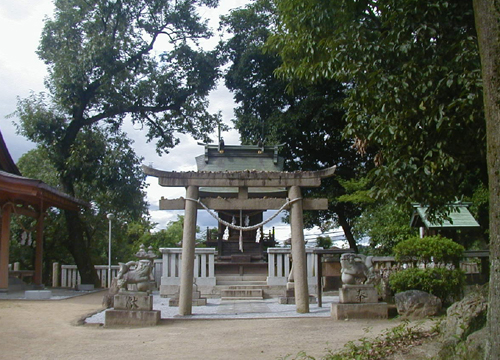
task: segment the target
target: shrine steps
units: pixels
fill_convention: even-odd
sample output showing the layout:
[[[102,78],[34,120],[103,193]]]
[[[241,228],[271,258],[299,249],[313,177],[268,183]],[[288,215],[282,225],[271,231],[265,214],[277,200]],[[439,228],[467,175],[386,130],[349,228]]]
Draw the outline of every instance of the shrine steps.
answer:
[[[227,300],[231,301],[236,300],[264,300],[264,291],[269,288],[266,281],[266,277],[261,275],[219,275],[217,278],[217,286],[220,290],[221,301]]]
[[[216,284],[219,285],[244,286],[249,285],[267,286],[267,275],[216,275]]]
[[[221,290],[221,301],[228,300],[264,300],[264,291],[261,286],[253,285],[242,285],[240,286],[230,286],[227,288]]]

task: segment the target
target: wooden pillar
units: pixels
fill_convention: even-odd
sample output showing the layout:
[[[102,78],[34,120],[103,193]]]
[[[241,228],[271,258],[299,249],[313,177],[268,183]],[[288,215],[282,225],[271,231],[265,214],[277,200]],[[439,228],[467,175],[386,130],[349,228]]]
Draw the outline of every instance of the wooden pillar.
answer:
[[[42,282],[43,257],[43,243],[44,217],[44,213],[42,209],[37,219],[36,232],[36,244],[35,253],[34,280],[33,278],[35,287],[39,288],[43,287]]]
[[[0,291],[8,291],[8,283],[9,271],[8,267],[9,263],[9,250],[10,230],[11,208],[10,206],[4,206],[1,211],[0,248]]]
[[[309,298],[307,276],[307,264],[303,228],[303,210],[302,199],[292,203],[290,211],[291,234],[292,248],[293,270],[293,274],[295,289],[295,293],[296,311],[299,313],[309,313]],[[302,197],[300,186],[292,186],[289,190],[289,198],[292,200]]]
[[[192,314],[192,299],[194,272],[195,243],[197,214],[197,203],[190,200],[185,200],[185,210],[183,234],[182,247],[182,257],[181,276],[179,300],[179,314],[183,316]],[[193,199],[198,199],[198,187],[194,186],[188,186],[187,191],[186,198]]]

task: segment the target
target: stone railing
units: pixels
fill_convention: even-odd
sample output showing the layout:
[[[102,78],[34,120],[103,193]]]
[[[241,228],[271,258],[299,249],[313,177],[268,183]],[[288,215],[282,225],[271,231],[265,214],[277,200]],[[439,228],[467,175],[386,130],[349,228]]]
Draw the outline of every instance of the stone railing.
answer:
[[[291,248],[268,248],[267,252],[268,254],[268,271],[267,284],[271,286],[285,286],[288,280],[291,268]],[[310,293],[315,293],[316,289],[317,259],[317,255],[312,252],[316,249],[314,248],[306,248],[307,277]]]
[[[160,296],[171,296],[178,293],[180,282],[182,258],[182,248],[160,248],[162,255],[162,271],[160,291]],[[215,258],[216,252],[215,248],[195,248],[194,274],[195,282],[199,289],[206,293],[206,291],[211,292],[211,288],[215,287],[216,283],[215,270]]]
[[[52,287],[75,288],[81,284],[81,279],[76,265],[60,265],[57,263],[53,263],[52,283]],[[95,267],[100,283],[100,288],[107,288],[108,280],[108,265],[96,265]],[[162,263],[160,259],[154,261],[153,277],[158,285],[159,285],[162,271]],[[111,265],[111,277],[115,278],[119,270],[119,265]]]

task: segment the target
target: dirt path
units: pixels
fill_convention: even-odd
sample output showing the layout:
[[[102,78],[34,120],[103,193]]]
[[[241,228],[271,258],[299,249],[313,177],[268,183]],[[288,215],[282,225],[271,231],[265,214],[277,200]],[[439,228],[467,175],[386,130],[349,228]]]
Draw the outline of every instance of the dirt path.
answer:
[[[8,300],[0,301],[0,359],[142,359],[159,357],[161,359],[276,359],[290,354],[295,355],[300,351],[304,351],[309,355],[319,358],[325,354],[327,349],[340,349],[347,341],[359,339],[364,336],[374,337],[387,328],[398,325],[398,320],[347,321],[334,321],[328,318],[306,318],[227,320],[163,320],[160,326],[149,328],[135,328],[106,329],[101,326],[77,325],[79,319],[101,308],[102,293],[95,293],[70,299],[57,301],[30,301]]]

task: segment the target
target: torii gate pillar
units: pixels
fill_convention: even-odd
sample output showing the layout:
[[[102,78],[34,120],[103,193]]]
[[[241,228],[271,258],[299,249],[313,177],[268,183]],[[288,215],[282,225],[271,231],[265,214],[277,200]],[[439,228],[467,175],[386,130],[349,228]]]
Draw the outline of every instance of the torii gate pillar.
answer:
[[[195,244],[197,213],[197,203],[189,199],[198,199],[198,186],[187,186],[185,205],[185,211],[182,246],[182,255],[181,276],[179,300],[179,314],[183,316],[192,314],[192,298],[194,274]]]
[[[301,199],[291,204],[290,213],[291,234],[292,248],[293,272],[295,291],[295,300],[297,313],[309,313],[309,298],[307,278],[307,266],[303,228],[303,210],[301,190],[299,186],[291,186],[289,190],[289,196],[290,200]]]

